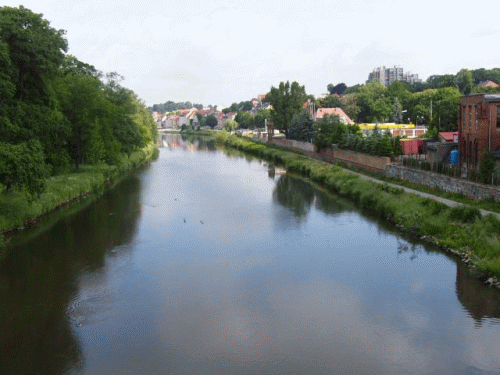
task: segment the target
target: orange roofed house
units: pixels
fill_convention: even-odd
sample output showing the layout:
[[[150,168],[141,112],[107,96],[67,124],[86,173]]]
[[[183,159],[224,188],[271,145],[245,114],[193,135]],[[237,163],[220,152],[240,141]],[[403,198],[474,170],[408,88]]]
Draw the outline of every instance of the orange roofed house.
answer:
[[[483,153],[490,148],[498,159],[500,156],[500,94],[472,94],[461,98],[459,110],[459,121],[458,125],[459,135],[459,150],[460,164],[465,167],[478,170]]]
[[[344,111],[340,108],[319,108],[316,112],[314,118],[315,121],[328,115],[332,116],[337,115],[338,115],[341,121],[345,124],[354,124],[354,123]]]

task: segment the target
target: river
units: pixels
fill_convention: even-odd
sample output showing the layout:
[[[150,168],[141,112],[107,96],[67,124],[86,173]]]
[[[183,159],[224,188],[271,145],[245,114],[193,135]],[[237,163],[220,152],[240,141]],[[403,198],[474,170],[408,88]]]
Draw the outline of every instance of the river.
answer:
[[[432,246],[415,240],[371,215],[360,211],[353,203],[328,193],[267,163],[232,151],[217,150],[211,142],[169,134],[161,136],[160,156],[150,166],[130,176],[105,195],[73,214],[61,214],[44,228],[17,236],[7,257],[0,262],[0,374],[496,374],[500,373],[500,291],[483,285],[456,259]]]

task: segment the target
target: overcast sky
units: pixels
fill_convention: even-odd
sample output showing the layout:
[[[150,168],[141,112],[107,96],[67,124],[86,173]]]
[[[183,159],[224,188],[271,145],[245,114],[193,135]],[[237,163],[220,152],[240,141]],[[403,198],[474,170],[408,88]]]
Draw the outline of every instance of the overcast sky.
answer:
[[[310,2],[262,0],[247,1],[221,0],[160,1],[156,0],[27,0],[22,3],[18,0],[4,0],[2,5],[17,6],[21,4],[37,13],[42,13],[55,29],[66,29],[70,53],[82,61],[93,65],[103,72],[117,72],[125,77],[123,85],[133,90],[149,105],[174,100],[216,105],[248,100],[287,80],[295,80],[305,86],[307,93],[317,95],[324,93],[328,84],[344,82],[349,86],[365,82],[374,67],[398,65],[424,79],[433,74],[454,74],[463,68],[475,69],[500,67],[500,24],[497,16],[498,0],[478,0],[471,3],[462,3],[455,0],[423,0],[419,2],[402,0],[318,0]]]

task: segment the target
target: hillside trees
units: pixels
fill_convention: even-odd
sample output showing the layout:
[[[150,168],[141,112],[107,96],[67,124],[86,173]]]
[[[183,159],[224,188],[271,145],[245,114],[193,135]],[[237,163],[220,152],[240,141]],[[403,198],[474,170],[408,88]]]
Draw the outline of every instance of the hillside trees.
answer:
[[[156,125],[144,106],[131,90],[121,87],[113,74],[106,77],[107,82],[103,82],[104,76],[92,66],[82,62],[70,55],[65,55],[67,44],[64,31],[51,28],[49,21],[21,6],[17,8],[0,7],[0,189],[24,191],[29,198],[43,192],[44,180],[48,175],[68,171],[72,164],[77,166],[83,163],[120,163],[123,157],[145,144],[153,141],[156,137]]]

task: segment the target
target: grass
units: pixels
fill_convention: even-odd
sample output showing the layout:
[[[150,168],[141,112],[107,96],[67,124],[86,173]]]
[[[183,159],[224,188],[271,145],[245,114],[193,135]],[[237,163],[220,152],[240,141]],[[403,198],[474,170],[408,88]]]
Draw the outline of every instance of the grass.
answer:
[[[332,192],[351,199],[364,209],[374,212],[381,218],[411,233],[429,239],[445,248],[452,249],[467,257],[482,271],[500,278],[500,221],[493,215],[481,216],[478,207],[449,207],[432,199],[406,193],[403,189],[384,184],[376,184],[344,171],[338,166],[310,159],[295,152],[269,146],[223,132],[218,132],[215,137],[217,143],[243,151],[282,165],[289,171],[308,178]]]
[[[35,223],[38,218],[74,201],[80,200],[92,195],[99,195],[117,182],[128,173],[153,159],[158,151],[153,143],[141,149],[136,151],[128,157],[124,157],[119,165],[100,164],[96,165],[83,165],[74,173],[52,176],[46,182],[46,191],[30,203],[24,194],[17,192],[0,192],[0,233],[23,228],[27,225]],[[0,234],[0,247],[5,244],[5,237]]]

